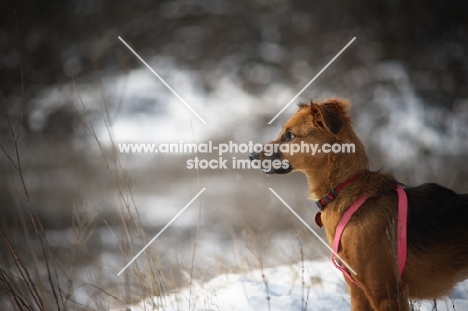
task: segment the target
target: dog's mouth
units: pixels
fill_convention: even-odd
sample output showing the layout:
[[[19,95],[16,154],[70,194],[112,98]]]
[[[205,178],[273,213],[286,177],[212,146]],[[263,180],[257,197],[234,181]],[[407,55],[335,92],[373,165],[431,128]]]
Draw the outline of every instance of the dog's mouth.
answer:
[[[289,165],[285,168],[281,168],[272,170],[269,172],[268,173],[266,172],[268,174],[286,174],[291,172],[292,170],[292,169],[291,165]]]
[[[262,158],[259,153],[251,153],[249,156],[250,160],[254,163],[254,167],[258,168],[267,174],[286,174],[292,171],[292,167],[288,160],[281,160],[279,155],[275,154],[270,158]]]

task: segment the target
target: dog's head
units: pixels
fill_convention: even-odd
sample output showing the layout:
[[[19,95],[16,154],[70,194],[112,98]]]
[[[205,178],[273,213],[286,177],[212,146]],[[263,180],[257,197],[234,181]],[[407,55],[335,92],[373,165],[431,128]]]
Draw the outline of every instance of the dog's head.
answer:
[[[307,104],[301,104],[298,111],[285,123],[280,134],[277,139],[264,145],[261,152],[251,154],[250,159],[257,162],[265,173],[272,174],[283,174],[295,171],[301,171],[307,175],[311,173],[316,174],[322,172],[329,175],[339,166],[345,170],[361,170],[367,168],[367,159],[363,145],[352,130],[351,119],[349,115],[350,104],[347,100],[332,98],[322,102]]]

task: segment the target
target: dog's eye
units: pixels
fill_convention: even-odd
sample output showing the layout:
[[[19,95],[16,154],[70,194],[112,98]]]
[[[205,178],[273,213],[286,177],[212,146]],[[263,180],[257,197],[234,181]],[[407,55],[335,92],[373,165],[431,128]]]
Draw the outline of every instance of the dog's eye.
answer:
[[[289,131],[285,133],[283,137],[283,140],[287,141],[291,141],[292,140],[296,137],[292,132]]]

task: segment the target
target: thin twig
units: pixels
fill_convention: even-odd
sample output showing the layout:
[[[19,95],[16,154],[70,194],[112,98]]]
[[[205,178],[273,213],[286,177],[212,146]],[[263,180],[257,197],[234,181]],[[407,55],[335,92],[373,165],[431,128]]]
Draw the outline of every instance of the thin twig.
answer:
[[[198,219],[196,228],[196,232],[194,244],[191,261],[190,274],[189,295],[189,311],[191,307],[191,302],[192,288],[193,278],[194,264],[196,251],[198,240],[199,233],[199,229],[201,222],[202,211],[201,207],[200,198],[198,201],[199,212],[198,215]],[[191,116],[190,119],[190,123],[192,134],[192,138],[194,143],[196,143],[193,127],[192,120]],[[198,188],[201,188],[200,183],[199,169],[197,166],[196,173],[197,171],[197,176]]]

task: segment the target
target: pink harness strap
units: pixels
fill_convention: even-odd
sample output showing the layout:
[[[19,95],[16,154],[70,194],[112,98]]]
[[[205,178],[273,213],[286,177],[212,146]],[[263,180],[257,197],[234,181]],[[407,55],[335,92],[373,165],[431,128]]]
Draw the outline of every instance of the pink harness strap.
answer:
[[[397,236],[397,249],[398,267],[399,275],[402,275],[406,263],[407,247],[407,215],[408,205],[406,193],[401,185],[397,185],[396,189],[398,196],[398,213]],[[338,253],[341,237],[345,228],[353,214],[358,210],[367,199],[367,196],[363,196],[353,203],[345,212],[337,225],[335,237],[333,241],[332,248],[336,254]],[[332,255],[332,261],[336,268],[338,268],[348,279],[359,287],[357,283],[353,278],[347,268],[338,262],[336,256]]]

